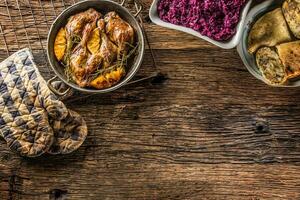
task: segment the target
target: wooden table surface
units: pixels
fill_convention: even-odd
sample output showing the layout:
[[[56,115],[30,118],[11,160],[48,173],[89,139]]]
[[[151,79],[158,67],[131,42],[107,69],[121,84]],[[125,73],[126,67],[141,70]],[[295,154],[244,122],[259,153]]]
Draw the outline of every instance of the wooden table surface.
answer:
[[[151,79],[125,87],[113,93],[85,98],[83,94],[77,94],[65,103],[68,107],[80,113],[88,123],[89,135],[81,148],[72,154],[64,156],[45,156],[35,159],[21,158],[10,151],[3,140],[0,141],[0,199],[39,199],[98,199],[258,199],[300,199],[300,88],[272,88],[255,79],[244,67],[235,49],[223,50],[195,37],[179,32],[154,25],[147,16],[151,0],[143,0],[145,8],[144,14],[145,29],[155,56],[157,68],[153,64],[148,46],[143,64],[136,78],[144,78],[156,72],[161,74]],[[52,21],[64,8],[62,1],[14,0],[10,1],[0,0],[0,59],[2,60],[17,49],[30,46],[42,73],[47,79],[54,74],[49,72],[44,54],[48,29]],[[71,5],[74,1],[65,1],[65,7]],[[5,51],[5,40],[10,52]]]

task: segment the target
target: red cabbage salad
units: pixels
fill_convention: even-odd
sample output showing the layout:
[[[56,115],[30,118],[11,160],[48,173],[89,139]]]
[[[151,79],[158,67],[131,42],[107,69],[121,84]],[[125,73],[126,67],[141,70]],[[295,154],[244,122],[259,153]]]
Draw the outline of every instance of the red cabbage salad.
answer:
[[[182,26],[194,29],[203,35],[218,41],[224,41],[228,40],[234,36],[236,32],[236,28],[240,18],[240,14],[247,0],[159,0],[158,2],[157,9],[159,16],[163,21]]]

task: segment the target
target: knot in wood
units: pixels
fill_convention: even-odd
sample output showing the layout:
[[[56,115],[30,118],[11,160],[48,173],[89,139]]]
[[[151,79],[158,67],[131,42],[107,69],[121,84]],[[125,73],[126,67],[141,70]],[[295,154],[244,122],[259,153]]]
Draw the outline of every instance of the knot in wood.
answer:
[[[54,189],[50,191],[50,198],[48,199],[53,200],[63,200],[67,199],[67,190],[55,189]]]
[[[268,133],[269,131],[269,125],[267,121],[263,120],[257,120],[255,123],[255,133]]]

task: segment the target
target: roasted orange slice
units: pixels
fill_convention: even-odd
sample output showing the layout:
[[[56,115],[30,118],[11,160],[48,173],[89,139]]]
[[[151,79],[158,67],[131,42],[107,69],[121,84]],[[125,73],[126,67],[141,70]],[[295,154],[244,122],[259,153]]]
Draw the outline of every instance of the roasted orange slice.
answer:
[[[93,30],[88,40],[87,45],[88,50],[92,53],[90,54],[94,54],[99,50],[100,46],[100,42],[101,40],[100,36],[100,32],[98,28],[97,28]]]
[[[101,75],[96,78],[90,82],[90,86],[95,88],[97,89],[101,89],[108,88],[114,85],[120,81],[121,79],[125,74],[125,69],[122,67],[118,67],[118,68],[114,70],[107,73]]]
[[[54,52],[57,59],[59,61],[63,59],[66,49],[67,40],[66,39],[66,33],[64,28],[61,28],[56,36],[54,46]]]

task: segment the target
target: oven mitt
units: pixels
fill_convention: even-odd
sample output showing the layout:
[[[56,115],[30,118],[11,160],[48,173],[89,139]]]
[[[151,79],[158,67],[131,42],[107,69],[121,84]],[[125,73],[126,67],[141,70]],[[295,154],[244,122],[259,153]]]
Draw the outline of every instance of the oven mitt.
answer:
[[[52,145],[48,151],[49,154],[67,154],[72,152],[81,146],[81,145],[84,141],[86,137],[88,132],[86,123],[82,117],[77,113],[75,111],[69,110],[69,114],[68,115],[65,119],[61,120],[50,120],[50,123],[53,129],[54,133],[54,141]]]
[[[66,91],[68,88],[68,86],[61,81],[54,81],[50,84],[59,92],[63,92],[62,93]],[[71,90],[64,95],[59,97],[59,100],[65,100],[69,98],[74,94],[74,90],[71,89]]]
[[[62,102],[58,100],[54,94],[48,89],[46,82],[42,77],[34,63],[32,55],[28,49],[24,49],[15,53],[0,64],[0,133],[7,143],[10,149],[19,153],[20,155],[30,157],[36,157],[48,151],[56,140],[53,129],[49,124],[50,119],[58,121],[61,120],[65,120],[69,114],[68,110]]]

